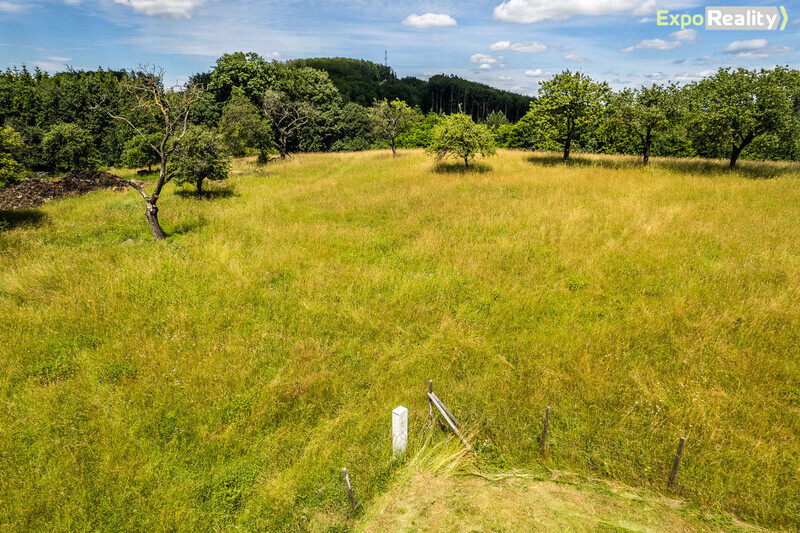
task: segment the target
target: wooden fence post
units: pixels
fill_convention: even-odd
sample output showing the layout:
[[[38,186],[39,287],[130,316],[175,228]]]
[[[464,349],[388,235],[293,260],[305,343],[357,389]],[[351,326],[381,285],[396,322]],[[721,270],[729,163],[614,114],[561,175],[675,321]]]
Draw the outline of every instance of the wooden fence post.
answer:
[[[433,416],[433,400],[429,398],[429,421],[432,420]],[[433,392],[433,381],[429,379],[429,388],[428,392],[431,393]]]
[[[681,458],[685,441],[685,437],[681,437],[679,443],[673,467],[671,474],[669,478],[668,485],[669,486],[673,485],[675,479],[678,472],[680,460]]]
[[[549,424],[549,420],[550,416],[551,408],[549,405],[546,409],[546,414],[543,427],[540,444],[540,452],[544,453],[546,445],[546,441]]]
[[[343,467],[343,475],[349,498],[353,510],[355,510],[357,506],[353,493],[349,478],[348,472],[346,467]]]

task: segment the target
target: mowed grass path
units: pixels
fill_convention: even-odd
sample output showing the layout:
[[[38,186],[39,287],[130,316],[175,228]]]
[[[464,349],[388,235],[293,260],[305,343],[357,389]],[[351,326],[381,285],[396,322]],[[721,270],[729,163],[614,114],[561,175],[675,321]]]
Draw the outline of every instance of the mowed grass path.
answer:
[[[439,172],[421,151],[405,151],[395,160],[386,152],[299,156],[259,168],[243,160],[229,182],[235,193],[200,200],[168,191],[160,202],[161,221],[172,237],[160,244],[151,239],[137,193],[101,192],[44,206],[38,216],[1,214],[0,261],[0,531],[194,531],[347,528],[352,524],[340,469],[347,465],[359,500],[370,502],[403,466],[390,460],[391,409],[400,404],[410,407],[412,431],[421,431],[427,412],[425,392],[429,378],[450,408],[473,430],[485,470],[548,466],[651,488],[772,528],[795,529],[800,521],[800,176],[792,165],[749,165],[750,172],[731,173],[708,164],[657,162],[648,169],[621,158],[586,158],[567,166],[523,152],[504,152],[487,162],[488,172]],[[665,486],[679,436],[688,437],[676,488],[666,492]],[[538,437],[546,405],[553,408],[547,457],[540,457]]]

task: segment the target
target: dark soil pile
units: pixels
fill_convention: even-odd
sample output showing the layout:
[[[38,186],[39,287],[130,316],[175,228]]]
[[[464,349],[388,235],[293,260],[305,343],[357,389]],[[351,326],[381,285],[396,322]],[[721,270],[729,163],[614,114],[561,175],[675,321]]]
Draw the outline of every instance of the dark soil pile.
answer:
[[[126,180],[110,173],[93,170],[75,170],[64,177],[51,180],[38,178],[29,178],[14,186],[0,190],[0,210],[27,208],[33,208],[64,197],[82,195],[99,189],[110,189],[121,191],[128,187]]]

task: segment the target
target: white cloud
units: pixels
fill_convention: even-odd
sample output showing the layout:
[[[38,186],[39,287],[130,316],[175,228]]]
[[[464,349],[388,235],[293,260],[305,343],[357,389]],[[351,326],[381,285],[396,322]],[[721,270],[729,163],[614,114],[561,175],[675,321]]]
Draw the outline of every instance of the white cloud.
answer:
[[[752,39],[754,40],[736,41],[732,42],[723,50],[725,53],[734,55],[734,58],[743,60],[754,59],[766,59],[770,54],[790,52],[792,48],[785,46],[774,46],[770,47],[766,39]]]
[[[551,0],[507,0],[494,8],[494,18],[506,22],[533,23],[545,20],[564,20],[576,15],[590,15],[631,14],[642,15],[654,12],[656,5],[656,0],[562,0],[555,2]]]
[[[21,4],[5,1],[0,1],[0,13],[8,13],[13,14],[20,13],[28,9],[31,5]]]
[[[511,45],[510,41],[499,41],[489,46],[489,50],[492,51],[502,51],[508,49]]]
[[[197,7],[207,2],[207,0],[114,0],[115,3],[130,6],[136,11],[150,16],[178,18],[190,18],[193,10]]]
[[[546,51],[547,47],[540,43],[533,41],[526,41],[524,42],[515,43],[510,46],[510,50],[522,53],[533,54],[538,54]]]
[[[534,70],[526,70],[524,74],[529,77],[541,77],[545,75],[541,68],[538,68]]]
[[[412,14],[402,21],[402,24],[408,26],[421,29],[438,28],[457,26],[457,21],[448,15],[446,14],[441,14],[427,13],[422,15]]]
[[[47,59],[51,61],[61,63],[65,63],[69,62],[72,58],[68,57],[48,57]]]
[[[576,54],[569,54],[565,56],[564,55],[564,60],[569,61],[580,62],[584,62],[588,60],[584,57],[580,55]]]
[[[479,68],[481,70],[487,70],[492,68],[492,65],[487,63],[483,63],[485,64],[481,64]]]
[[[685,41],[694,42],[697,37],[697,31],[694,29],[685,29],[671,33],[671,36],[678,41]]]
[[[635,49],[646,49],[667,50],[671,50],[676,48],[682,46],[682,42],[680,40],[672,41],[666,41],[662,39],[646,39],[633,46],[619,50],[623,53],[627,53],[631,52]],[[680,31],[675,33],[681,33]]]
[[[498,63],[503,60],[503,56],[497,56],[497,57],[487,54],[476,53],[478,54],[473,54],[470,58],[470,63],[478,63],[482,65],[492,65],[497,64],[501,69],[506,65],[500,64]]]

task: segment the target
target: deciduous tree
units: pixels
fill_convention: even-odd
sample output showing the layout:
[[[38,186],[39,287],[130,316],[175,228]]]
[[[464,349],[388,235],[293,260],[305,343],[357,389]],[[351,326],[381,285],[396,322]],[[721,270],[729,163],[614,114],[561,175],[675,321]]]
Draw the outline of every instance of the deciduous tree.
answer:
[[[0,188],[10,185],[18,181],[22,175],[23,169],[17,160],[18,154],[24,147],[21,136],[9,126],[5,126],[0,129]]]
[[[200,126],[192,126],[176,149],[174,161],[170,166],[170,172],[178,185],[189,184],[195,185],[197,195],[202,194],[202,187],[205,180],[212,180],[217,181],[227,179],[231,164],[231,158],[225,147],[220,141],[220,137],[207,128]]]
[[[638,137],[642,146],[643,163],[648,165],[654,134],[667,129],[678,120],[680,109],[678,98],[678,90],[674,85],[668,86],[653,84],[650,88],[643,86],[637,90],[625,89],[620,93],[616,94],[612,100],[611,113],[614,118]]]
[[[307,101],[291,100],[285,92],[269,90],[264,93],[263,100],[263,110],[272,125],[275,135],[275,140],[281,159],[285,160],[288,148],[288,142],[291,135],[298,131],[317,115],[317,111],[314,105]]]
[[[473,159],[479,154],[483,157],[488,157],[496,153],[494,137],[488,127],[483,124],[476,124],[469,115],[459,112],[446,117],[434,128],[432,144],[426,150],[435,155],[437,161],[448,157],[452,157],[463,160],[467,168],[469,168],[469,161]]]
[[[539,97],[531,107],[531,112],[542,115],[557,132],[557,138],[563,145],[563,159],[568,161],[572,142],[579,137],[591,120],[592,116],[601,109],[601,100],[610,92],[606,82],[598,83],[582,73],[566,70],[542,84],[539,91]]]
[[[390,102],[385,99],[379,101],[375,101],[372,108],[370,117],[373,125],[373,131],[377,138],[389,141],[394,156],[397,157],[396,144],[396,139],[402,133],[413,123],[422,120],[422,116],[420,112],[410,107],[403,101],[396,99]]]
[[[194,86],[177,86],[169,87],[164,84],[164,70],[156,67],[141,66],[139,72],[131,72],[120,84],[120,90],[127,92],[133,97],[135,104],[132,109],[118,112],[105,108],[112,118],[126,122],[159,156],[159,177],[153,192],[148,194],[144,187],[134,182],[129,182],[142,196],[146,205],[145,213],[153,236],[156,240],[162,240],[167,236],[159,224],[157,203],[163,188],[173,177],[167,174],[167,164],[189,129],[189,117],[191,106],[199,100],[203,91],[202,87]],[[141,126],[142,122],[158,124],[157,142],[152,142]]]

